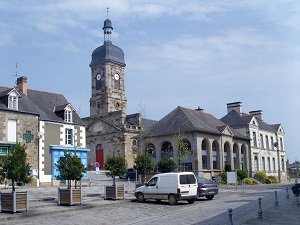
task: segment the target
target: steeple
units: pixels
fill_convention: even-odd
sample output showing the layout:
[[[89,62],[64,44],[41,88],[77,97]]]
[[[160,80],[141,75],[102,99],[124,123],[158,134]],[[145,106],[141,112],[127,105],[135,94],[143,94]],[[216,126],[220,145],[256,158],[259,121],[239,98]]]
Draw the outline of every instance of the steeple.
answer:
[[[112,24],[112,22],[108,19],[108,15],[109,9],[107,6],[106,10],[107,8],[107,18],[104,22],[103,30],[104,32],[104,43],[112,43],[111,38],[111,34],[113,29]]]

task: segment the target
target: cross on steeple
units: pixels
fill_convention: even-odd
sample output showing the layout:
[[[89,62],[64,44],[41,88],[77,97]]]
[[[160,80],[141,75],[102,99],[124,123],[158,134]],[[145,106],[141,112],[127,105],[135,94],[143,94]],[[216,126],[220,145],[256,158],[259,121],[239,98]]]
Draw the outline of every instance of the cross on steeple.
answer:
[[[107,19],[108,19],[109,7],[107,6],[106,8],[107,12],[106,10],[107,15]]]

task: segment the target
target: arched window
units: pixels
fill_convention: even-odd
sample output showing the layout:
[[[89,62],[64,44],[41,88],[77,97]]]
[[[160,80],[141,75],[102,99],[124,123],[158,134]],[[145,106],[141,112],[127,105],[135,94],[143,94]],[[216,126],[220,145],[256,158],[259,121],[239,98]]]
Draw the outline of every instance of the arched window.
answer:
[[[149,154],[152,158],[156,158],[156,151],[155,147],[152,143],[148,143],[145,149],[145,152]]]
[[[219,146],[217,141],[213,141],[212,146],[212,153],[213,165],[213,169],[220,169],[219,160]]]
[[[173,148],[171,143],[167,141],[165,142],[164,142],[161,148],[161,157],[164,157],[173,158]]]
[[[207,169],[208,167],[208,145],[207,140],[203,140],[202,143],[201,147],[202,151],[202,167],[203,169]]]

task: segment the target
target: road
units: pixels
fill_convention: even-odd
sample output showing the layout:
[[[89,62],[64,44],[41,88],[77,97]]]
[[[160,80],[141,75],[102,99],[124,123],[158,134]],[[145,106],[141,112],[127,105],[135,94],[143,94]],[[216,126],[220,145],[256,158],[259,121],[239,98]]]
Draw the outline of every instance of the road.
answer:
[[[228,209],[233,207],[233,221],[236,221],[235,224],[239,224],[244,218],[256,215],[258,198],[261,196],[263,208],[274,204],[274,191],[277,190],[279,199],[285,197],[284,185],[259,185],[247,189],[245,193],[242,193],[234,187],[230,187],[228,191],[225,186],[220,187],[220,193],[213,200],[199,199],[193,205],[186,202],[179,202],[176,206],[171,206],[166,202],[148,201],[144,203],[139,203],[133,198],[130,200],[118,200],[110,204],[96,206],[88,209],[80,209],[80,206],[76,206],[79,210],[72,210],[61,213],[57,212],[39,216],[26,218],[22,218],[21,224],[25,225],[34,224],[46,225],[61,224],[92,224],[103,225],[114,224],[131,225],[135,224],[146,225],[165,224],[163,225],[185,224],[210,225],[227,224],[228,218]],[[5,220],[3,224],[11,225],[12,224],[20,224],[20,220]],[[94,201],[98,199],[94,199],[89,198],[89,201]],[[117,181],[125,183],[127,181]],[[102,199],[98,201],[106,201]]]

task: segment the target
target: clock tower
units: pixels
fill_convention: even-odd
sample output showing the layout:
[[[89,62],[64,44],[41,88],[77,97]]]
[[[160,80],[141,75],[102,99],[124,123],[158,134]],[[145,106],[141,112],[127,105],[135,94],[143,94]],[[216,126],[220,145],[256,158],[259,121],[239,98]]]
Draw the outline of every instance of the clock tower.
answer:
[[[112,23],[109,19],[105,19],[103,28],[104,34],[104,44],[94,50],[92,54],[92,60],[90,64],[91,72],[91,85],[92,95],[90,99],[90,117],[100,116],[105,117],[114,113],[114,112],[121,111],[122,117],[122,122],[126,115],[126,101],[124,85],[124,69],[126,65],[124,59],[124,53],[122,49],[112,44],[111,37],[112,29],[113,31]]]

